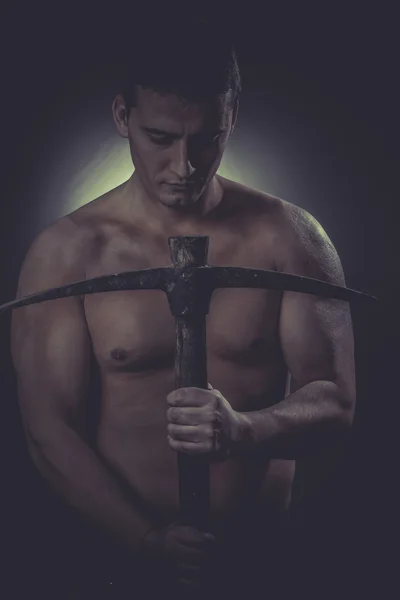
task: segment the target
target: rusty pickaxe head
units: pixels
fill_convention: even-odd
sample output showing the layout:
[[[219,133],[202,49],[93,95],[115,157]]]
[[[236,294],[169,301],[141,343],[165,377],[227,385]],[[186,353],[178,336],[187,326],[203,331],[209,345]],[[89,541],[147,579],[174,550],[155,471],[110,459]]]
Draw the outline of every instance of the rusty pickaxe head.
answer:
[[[335,285],[316,279],[275,271],[230,266],[216,267],[207,265],[207,259],[209,238],[204,236],[183,236],[168,238],[173,267],[146,269],[107,275],[72,283],[68,285],[43,291],[0,305],[0,312],[46,301],[73,296],[105,292],[135,290],[161,290],[165,292],[174,318],[185,317],[194,313],[199,314],[204,310],[207,315],[212,294],[216,288],[253,288],[306,293],[356,303],[364,303],[374,301],[376,297],[345,287]]]
[[[218,288],[253,288],[306,293],[351,302],[369,302],[377,298],[351,289],[315,279],[274,271],[226,266],[216,267],[207,265],[208,243],[210,238],[201,236],[169,237],[169,244],[173,267],[140,270],[109,275],[72,283],[66,286],[42,291],[0,306],[0,312],[46,301],[78,295],[84,295],[102,292],[137,290],[161,290],[166,293],[171,312],[176,321],[176,341],[175,366],[176,388],[189,386],[207,388],[206,347],[206,320],[213,291]],[[209,465],[200,457],[193,457],[178,453],[180,511],[183,520],[201,526],[206,524],[209,506]]]

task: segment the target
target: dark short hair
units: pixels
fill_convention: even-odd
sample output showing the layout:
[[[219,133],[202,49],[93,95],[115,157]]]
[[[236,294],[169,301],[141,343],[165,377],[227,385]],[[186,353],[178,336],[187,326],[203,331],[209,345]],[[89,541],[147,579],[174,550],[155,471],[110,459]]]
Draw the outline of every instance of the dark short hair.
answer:
[[[173,93],[185,101],[205,101],[219,95],[229,94],[229,100],[234,104],[241,91],[241,78],[234,43],[228,32],[217,23],[201,19],[187,19],[186,21],[160,22],[142,30],[133,32],[128,42],[124,44],[124,59],[121,66],[119,89],[127,104],[128,108],[135,105],[135,91],[138,86],[147,87],[159,93]]]

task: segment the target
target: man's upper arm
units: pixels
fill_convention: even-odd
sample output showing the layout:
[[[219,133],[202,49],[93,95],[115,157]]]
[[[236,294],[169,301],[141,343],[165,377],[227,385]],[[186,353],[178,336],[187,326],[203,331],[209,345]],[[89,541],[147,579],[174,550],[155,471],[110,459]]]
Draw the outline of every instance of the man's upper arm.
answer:
[[[58,425],[65,423],[83,433],[86,398],[90,367],[90,342],[81,301],[77,296],[37,304],[15,310],[12,317],[12,354],[18,382],[18,396],[24,425],[30,440],[41,442],[53,436]],[[41,233],[33,244],[24,262],[19,279],[18,298],[44,289],[61,286],[85,277],[78,270],[77,249],[71,229],[56,225]]]
[[[354,408],[355,390],[354,346],[350,307],[348,303],[338,300],[326,299],[308,294],[285,292],[282,301],[280,324],[280,334],[283,353],[293,382],[293,388],[297,389],[313,381],[323,380],[335,383],[343,393],[343,398]],[[321,279],[342,286],[346,284],[340,260],[334,247],[322,228],[311,215],[294,206],[290,211],[289,225],[285,237],[287,244],[282,251],[282,259],[279,266],[280,270],[295,274]]]

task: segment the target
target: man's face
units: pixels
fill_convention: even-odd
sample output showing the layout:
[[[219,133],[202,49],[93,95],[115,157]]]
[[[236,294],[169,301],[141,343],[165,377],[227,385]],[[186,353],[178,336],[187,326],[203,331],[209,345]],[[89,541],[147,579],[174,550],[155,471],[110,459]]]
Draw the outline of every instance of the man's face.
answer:
[[[138,87],[136,95],[136,105],[131,108],[128,123],[128,136],[134,165],[141,182],[148,194],[166,206],[187,209],[198,200],[219,167],[226,144],[234,122],[236,111],[232,109],[227,97],[216,97],[213,101],[201,103],[185,103],[173,94],[160,94],[150,89]]]

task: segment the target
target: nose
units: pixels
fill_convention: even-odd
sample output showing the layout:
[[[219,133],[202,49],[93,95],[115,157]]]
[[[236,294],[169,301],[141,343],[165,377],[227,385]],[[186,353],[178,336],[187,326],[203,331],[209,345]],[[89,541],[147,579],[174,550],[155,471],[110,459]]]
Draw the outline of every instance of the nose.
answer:
[[[190,176],[194,172],[195,168],[191,163],[188,150],[188,145],[186,140],[182,139],[175,142],[177,143],[173,145],[172,154],[171,166],[170,167],[172,171],[176,176],[178,180],[182,179],[183,180],[189,178]]]

